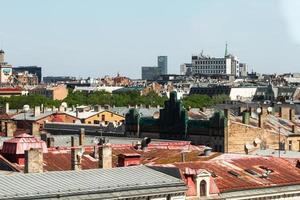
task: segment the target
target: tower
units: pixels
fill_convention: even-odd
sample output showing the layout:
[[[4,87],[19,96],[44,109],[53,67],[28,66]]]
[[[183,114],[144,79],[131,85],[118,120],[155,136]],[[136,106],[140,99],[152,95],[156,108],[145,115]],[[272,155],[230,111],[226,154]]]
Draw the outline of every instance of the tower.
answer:
[[[0,64],[3,64],[5,59],[5,53],[1,48],[0,50]]]
[[[158,63],[157,65],[159,69],[160,73],[160,75],[166,75],[167,73],[168,64],[167,63],[167,56],[158,56]]]
[[[228,53],[228,45],[226,41],[225,52],[224,58],[225,57],[227,57]]]

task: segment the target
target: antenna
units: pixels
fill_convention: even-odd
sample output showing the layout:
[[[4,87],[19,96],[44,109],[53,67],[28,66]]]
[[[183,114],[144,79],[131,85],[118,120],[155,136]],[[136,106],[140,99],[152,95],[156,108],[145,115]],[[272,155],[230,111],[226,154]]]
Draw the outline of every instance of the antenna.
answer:
[[[228,54],[228,44],[226,40],[225,51],[225,56],[224,56],[225,58]]]

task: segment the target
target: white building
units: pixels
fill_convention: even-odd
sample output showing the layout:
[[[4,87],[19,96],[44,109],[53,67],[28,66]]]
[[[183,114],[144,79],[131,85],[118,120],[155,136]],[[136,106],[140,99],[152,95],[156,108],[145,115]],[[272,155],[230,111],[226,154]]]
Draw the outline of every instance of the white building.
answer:
[[[239,59],[235,56],[231,55],[227,55],[223,58],[217,58],[206,56],[205,57],[202,53],[199,55],[193,55],[192,58],[192,66],[191,68],[192,74],[196,74],[215,75],[233,75],[238,77],[239,75]]]

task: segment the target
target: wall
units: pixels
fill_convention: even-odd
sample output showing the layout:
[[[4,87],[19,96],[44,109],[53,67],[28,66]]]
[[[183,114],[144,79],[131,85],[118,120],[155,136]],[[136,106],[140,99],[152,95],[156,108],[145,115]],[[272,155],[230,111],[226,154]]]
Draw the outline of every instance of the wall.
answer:
[[[119,124],[124,122],[125,118],[124,116],[119,115],[112,112],[107,111],[103,111],[88,118],[84,120],[84,123],[87,124],[95,124],[94,122],[96,121],[109,123],[110,122],[115,122],[119,123]],[[102,117],[104,114],[104,120],[103,122]]]

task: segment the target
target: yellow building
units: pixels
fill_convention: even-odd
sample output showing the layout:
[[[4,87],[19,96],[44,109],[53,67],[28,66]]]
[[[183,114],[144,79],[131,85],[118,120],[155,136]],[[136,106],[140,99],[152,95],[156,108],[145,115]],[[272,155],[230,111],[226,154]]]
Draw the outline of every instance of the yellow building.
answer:
[[[110,111],[102,111],[97,113],[96,113],[93,115],[89,116],[84,119],[82,119],[82,123],[89,124],[98,124],[103,123],[108,124],[109,122],[113,122],[119,124],[124,122],[125,118],[124,116],[114,113]]]

